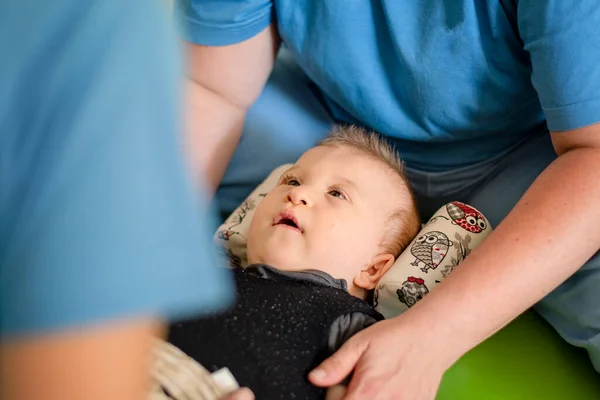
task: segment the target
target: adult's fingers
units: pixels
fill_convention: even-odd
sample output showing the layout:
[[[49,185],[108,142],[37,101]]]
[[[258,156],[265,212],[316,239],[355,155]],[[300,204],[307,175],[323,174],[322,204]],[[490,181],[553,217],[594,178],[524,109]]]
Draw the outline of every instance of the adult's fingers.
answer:
[[[230,394],[225,398],[222,400],[254,400],[255,398],[254,394],[253,393],[250,389],[246,388],[241,388]]]

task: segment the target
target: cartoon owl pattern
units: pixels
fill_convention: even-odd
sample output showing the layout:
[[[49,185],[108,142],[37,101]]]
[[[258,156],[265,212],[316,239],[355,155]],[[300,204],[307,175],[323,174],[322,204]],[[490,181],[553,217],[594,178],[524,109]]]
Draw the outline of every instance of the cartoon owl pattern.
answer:
[[[407,278],[396,291],[397,299],[407,307],[411,307],[428,294],[432,287],[436,285],[450,273],[470,252],[470,246],[476,235],[485,237],[491,228],[483,215],[471,206],[456,201],[445,205],[445,213],[434,216],[424,227],[424,231],[415,239],[410,247],[410,254],[414,257],[414,261],[408,263],[406,266],[417,267],[425,274],[420,277],[416,271],[409,272],[411,268],[407,268]],[[445,230],[433,226],[438,226],[443,219],[460,228],[464,233],[458,232],[454,229]],[[378,292],[384,290],[383,286],[377,288],[375,295],[378,304],[380,299]],[[450,240],[447,235],[452,231],[457,241]],[[438,267],[444,267],[442,271],[437,271]],[[432,230],[426,231],[430,225]],[[449,251],[453,257],[448,256]],[[456,250],[456,257],[453,255]]]
[[[425,296],[429,291],[422,278],[410,276],[407,279],[397,291],[396,291],[399,301],[403,303],[410,308]]]
[[[472,207],[460,202],[456,201],[446,205],[447,212],[455,224],[472,233],[480,233],[486,229],[487,229],[487,223],[484,216],[478,211]]]
[[[232,215],[228,218],[215,235],[216,243],[220,250],[228,259],[230,266],[240,268],[245,265],[245,255],[244,259],[234,252],[231,247],[235,246],[232,242],[236,239],[245,246],[246,238],[242,232],[241,226],[249,215],[258,205],[266,195],[268,193],[260,193],[254,197],[248,197]]]
[[[439,231],[433,231],[422,234],[417,239],[411,247],[410,251],[415,258],[415,261],[410,264],[418,267],[421,262],[425,266],[420,270],[427,273],[429,269],[435,269],[442,262],[446,255],[449,248],[452,244],[447,235]]]

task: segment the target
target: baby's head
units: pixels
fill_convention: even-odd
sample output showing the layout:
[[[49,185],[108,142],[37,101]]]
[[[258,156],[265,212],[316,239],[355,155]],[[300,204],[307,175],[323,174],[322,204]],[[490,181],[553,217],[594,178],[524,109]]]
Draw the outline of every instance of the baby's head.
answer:
[[[282,270],[296,271],[314,269],[326,272],[338,279],[346,279],[351,294],[363,298],[376,286],[377,282],[392,265],[396,258],[418,232],[420,223],[413,194],[403,172],[402,162],[388,143],[376,134],[367,132],[359,127],[334,127],[329,136],[315,147],[305,152],[295,164],[282,175],[277,185],[264,199],[257,208],[248,234],[247,251],[249,263],[265,263]]]

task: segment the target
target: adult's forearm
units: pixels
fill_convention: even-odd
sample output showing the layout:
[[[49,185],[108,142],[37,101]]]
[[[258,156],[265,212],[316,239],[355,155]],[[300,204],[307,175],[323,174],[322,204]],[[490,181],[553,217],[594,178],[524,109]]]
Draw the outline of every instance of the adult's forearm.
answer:
[[[240,138],[241,132],[243,127],[246,110],[233,105],[218,94],[188,79],[186,83],[185,103],[186,109],[185,121],[186,145],[186,151],[189,157],[195,179],[204,183],[208,196],[212,196],[222,179]]]
[[[401,318],[411,319],[436,336],[432,339],[446,343],[445,350],[449,364],[504,326],[563,282],[587,261],[600,247],[600,150],[592,148],[580,148],[567,152],[559,157],[540,175],[511,212],[490,236],[454,271],[452,275]]]
[[[4,400],[26,400],[37,399],[52,400],[75,399],[98,400],[141,400],[147,397],[149,381],[149,368],[154,337],[163,333],[163,326],[156,321],[145,319],[133,321],[125,321],[92,327],[80,328],[68,332],[10,340],[4,340],[0,347],[0,398]]]

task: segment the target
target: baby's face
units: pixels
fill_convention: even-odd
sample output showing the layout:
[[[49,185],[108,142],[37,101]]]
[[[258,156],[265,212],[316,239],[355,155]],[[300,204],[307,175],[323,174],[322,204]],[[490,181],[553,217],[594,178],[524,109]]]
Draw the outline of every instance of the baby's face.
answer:
[[[383,252],[381,243],[389,216],[403,204],[408,204],[408,190],[395,175],[382,164],[355,150],[342,147],[327,147],[321,146],[308,150],[280,179],[279,183],[264,199],[255,212],[248,236],[248,262],[253,263],[266,263],[283,270],[299,270],[316,269],[324,271],[339,279],[346,279],[351,288],[355,276],[369,265],[374,258]]]

